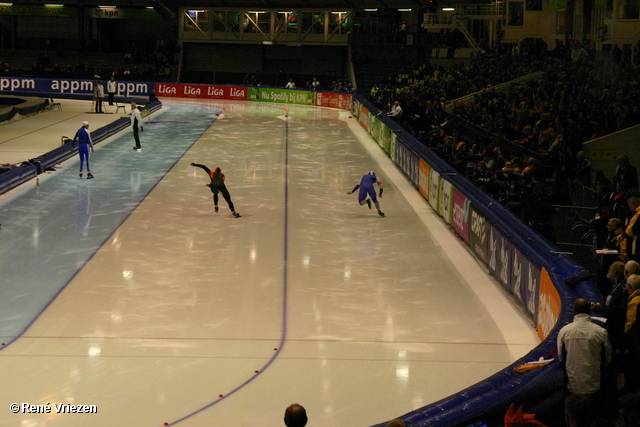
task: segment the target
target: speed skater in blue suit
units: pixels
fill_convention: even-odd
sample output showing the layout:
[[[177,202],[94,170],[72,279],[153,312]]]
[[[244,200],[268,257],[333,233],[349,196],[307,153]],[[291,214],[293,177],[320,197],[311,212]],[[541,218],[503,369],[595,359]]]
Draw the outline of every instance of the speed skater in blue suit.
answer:
[[[358,199],[360,205],[368,205],[369,209],[371,209],[373,201],[379,216],[383,217],[386,215],[380,210],[380,206],[377,197],[382,197],[383,189],[382,184],[378,179],[374,171],[370,171],[362,177],[359,184],[358,184],[349,192],[346,194],[351,194],[360,188]],[[378,195],[376,197],[375,184],[380,186]]]

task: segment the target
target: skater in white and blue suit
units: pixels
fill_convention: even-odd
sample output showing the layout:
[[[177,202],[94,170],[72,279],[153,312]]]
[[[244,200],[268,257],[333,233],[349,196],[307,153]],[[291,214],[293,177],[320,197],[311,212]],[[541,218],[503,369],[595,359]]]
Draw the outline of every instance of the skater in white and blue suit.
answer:
[[[86,160],[87,172],[88,172],[87,179],[94,178],[90,170],[89,155],[89,150],[94,151],[94,149],[89,131],[88,132],[89,122],[84,121],[81,128],[77,131],[72,142],[73,144],[77,143],[79,156],[80,156],[80,164],[79,175],[81,179],[83,175],[83,165]]]
[[[377,183],[380,188],[378,197],[381,197],[383,192],[382,183],[378,179],[374,171],[370,171],[362,177],[359,184],[354,187],[352,191],[351,191],[346,194],[351,194],[360,189],[358,198],[360,206],[366,203],[371,210],[371,202],[376,206],[378,214],[382,217],[386,215],[380,210],[380,206],[376,196],[376,192],[374,186]]]

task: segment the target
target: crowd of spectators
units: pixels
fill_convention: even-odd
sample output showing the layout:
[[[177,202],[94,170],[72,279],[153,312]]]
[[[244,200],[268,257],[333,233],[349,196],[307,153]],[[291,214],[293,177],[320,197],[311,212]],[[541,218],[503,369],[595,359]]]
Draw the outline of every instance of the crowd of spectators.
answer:
[[[616,172],[612,177],[593,170],[583,149],[583,142],[640,124],[640,88],[636,66],[619,60],[615,51],[605,61],[595,61],[588,45],[576,43],[566,50],[561,43],[552,51],[540,56],[491,54],[450,69],[426,65],[385,80],[371,91],[371,99],[415,136],[431,148],[457,170],[497,200],[507,205],[526,222],[551,240],[555,239],[550,220],[558,205],[572,205],[571,195],[578,186],[598,191],[597,213],[591,224],[596,236],[596,247],[602,247],[607,242],[617,251],[615,269],[624,270],[625,275],[609,273],[600,288],[605,298],[596,306],[610,321],[607,326],[613,349],[613,366],[603,373],[603,392],[611,397],[621,397],[619,402],[599,399],[600,391],[588,400],[587,407],[598,412],[587,418],[567,413],[567,425],[638,426],[638,410],[627,412],[629,402],[639,403],[640,367],[640,329],[637,310],[640,302],[639,254],[636,243],[640,228],[640,197],[637,171],[625,155],[618,155]],[[529,80],[498,90],[492,87],[536,71],[542,72]],[[566,402],[568,412],[579,399],[574,396]],[[623,409],[623,417],[608,410],[616,406]],[[455,101],[473,92],[473,97]]]
[[[496,51],[488,51],[464,64],[449,68],[426,64],[384,79],[371,90],[370,98],[415,136],[443,157],[456,169],[498,200],[506,204],[518,215],[553,241],[555,237],[549,222],[552,205],[571,205],[570,193],[577,183],[595,191],[601,183],[602,172],[593,171],[583,150],[583,143],[591,139],[640,124],[640,89],[636,66],[618,60],[614,52],[604,60],[594,60],[595,55],[589,44],[572,43],[570,50],[558,41],[555,50],[500,54]],[[496,86],[536,72],[535,77],[498,91]],[[610,198],[618,195],[615,184],[602,190]],[[401,105],[402,117],[391,111],[397,101]],[[633,193],[638,186],[627,186],[625,191]],[[630,218],[620,218],[625,225]]]

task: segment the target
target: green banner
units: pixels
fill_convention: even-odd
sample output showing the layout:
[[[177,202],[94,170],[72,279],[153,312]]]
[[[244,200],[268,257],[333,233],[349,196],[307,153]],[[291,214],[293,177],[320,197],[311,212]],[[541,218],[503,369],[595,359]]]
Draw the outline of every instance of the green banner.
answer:
[[[566,9],[566,0],[550,0],[550,6],[553,11],[565,11]]]
[[[78,15],[77,8],[73,7],[55,6],[47,7],[47,6],[13,5],[0,5],[0,15],[36,16],[67,17],[77,17]]]
[[[314,105],[315,99],[315,92],[309,91],[297,91],[274,88],[259,88],[259,101],[264,102],[286,103],[308,105]],[[248,93],[251,100],[252,90]]]
[[[381,146],[385,153],[388,155],[390,154],[390,141],[392,132],[391,131],[386,125],[383,125],[383,129],[382,142]]]

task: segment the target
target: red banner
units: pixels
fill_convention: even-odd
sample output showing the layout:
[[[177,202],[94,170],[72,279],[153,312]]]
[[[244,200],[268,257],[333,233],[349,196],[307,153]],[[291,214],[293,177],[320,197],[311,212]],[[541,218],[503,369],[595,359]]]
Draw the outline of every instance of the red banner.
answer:
[[[160,98],[165,97],[190,98],[207,99],[221,99],[244,100],[248,100],[248,91],[246,87],[222,86],[187,84],[163,83],[156,83],[155,86],[156,95]]]
[[[352,95],[350,94],[339,93],[329,92],[316,92],[316,101],[315,105],[319,106],[344,109],[345,110],[351,110]]]

